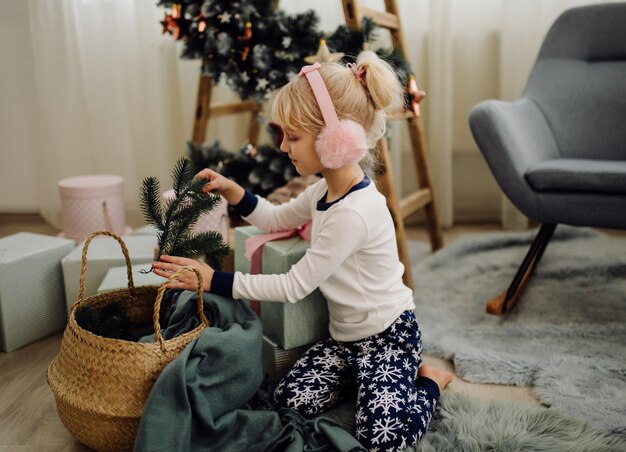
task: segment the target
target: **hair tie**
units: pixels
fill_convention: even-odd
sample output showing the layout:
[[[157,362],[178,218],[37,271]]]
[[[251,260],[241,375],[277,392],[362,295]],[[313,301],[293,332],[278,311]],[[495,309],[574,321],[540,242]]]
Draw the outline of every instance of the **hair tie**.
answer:
[[[358,68],[357,69],[357,65],[354,63],[347,63],[346,66],[347,67],[352,71],[355,77],[361,84],[365,85],[365,78],[366,70],[364,67]]]

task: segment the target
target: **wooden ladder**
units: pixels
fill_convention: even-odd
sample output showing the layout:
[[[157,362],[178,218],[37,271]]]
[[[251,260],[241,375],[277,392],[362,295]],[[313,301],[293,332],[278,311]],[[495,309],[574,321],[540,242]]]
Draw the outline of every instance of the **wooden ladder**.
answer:
[[[385,137],[381,138],[378,145],[379,158],[380,164],[377,170],[376,178],[378,187],[385,196],[395,227],[399,256],[405,267],[404,281],[407,286],[413,288],[410,260],[408,254],[404,224],[406,218],[423,208],[432,251],[439,249],[443,246],[443,239],[441,227],[438,219],[432,187],[432,181],[425,143],[419,120],[412,110],[407,110],[390,115],[390,119],[406,119],[413,153],[413,157],[419,188],[401,199],[398,198],[393,181],[393,176],[387,141]],[[389,30],[392,38],[393,47],[399,51],[405,59],[407,54],[398,13],[397,0],[385,0],[385,12],[379,11],[364,7],[359,7],[357,0],[342,0],[346,25],[353,30],[359,30],[362,17],[367,16],[371,18],[375,24]]]
[[[205,142],[208,122],[211,117],[217,117],[232,114],[250,112],[250,118],[247,139],[250,144],[256,145],[258,140],[259,132],[259,124],[258,117],[262,109],[262,104],[251,100],[241,101],[211,105],[212,90],[213,86],[211,78],[205,74],[201,74],[199,79],[192,135],[192,143],[197,146],[201,145]]]

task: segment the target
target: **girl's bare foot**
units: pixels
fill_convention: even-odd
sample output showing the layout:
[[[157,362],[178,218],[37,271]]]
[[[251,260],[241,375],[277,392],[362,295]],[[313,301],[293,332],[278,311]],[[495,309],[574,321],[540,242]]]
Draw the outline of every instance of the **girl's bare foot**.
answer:
[[[418,370],[418,376],[426,377],[436,382],[439,388],[440,392],[451,382],[453,378],[452,374],[446,371],[438,369],[430,365],[424,364]]]

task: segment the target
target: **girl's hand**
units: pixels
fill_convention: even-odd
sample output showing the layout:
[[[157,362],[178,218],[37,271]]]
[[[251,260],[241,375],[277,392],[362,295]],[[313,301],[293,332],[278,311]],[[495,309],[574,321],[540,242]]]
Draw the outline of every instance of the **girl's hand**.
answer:
[[[165,255],[161,255],[161,261],[156,261],[152,263],[153,272],[158,275],[167,278],[184,266],[190,266],[197,269],[201,273],[203,281],[203,290],[209,292],[214,271],[210,266],[193,259]],[[198,286],[197,275],[193,272],[186,271],[175,280],[169,283],[167,287],[171,289],[179,289],[196,291]]]
[[[207,168],[197,173],[195,177],[204,179],[208,181],[206,185],[203,187],[203,191],[207,193],[211,192],[220,194],[226,199],[229,204],[234,205],[240,202],[246,192],[244,190],[240,185],[233,181],[210,169]]]

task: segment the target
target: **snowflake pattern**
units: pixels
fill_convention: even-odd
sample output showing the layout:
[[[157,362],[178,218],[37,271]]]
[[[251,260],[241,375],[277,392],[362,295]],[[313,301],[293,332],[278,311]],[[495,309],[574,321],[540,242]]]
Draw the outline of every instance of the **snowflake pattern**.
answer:
[[[315,389],[309,386],[305,386],[298,391],[299,392],[294,392],[292,397],[287,400],[289,408],[296,410],[301,406],[310,406],[313,402],[317,401],[321,392],[323,392],[323,389]]]
[[[358,387],[355,421],[355,436],[369,451],[397,451],[416,444],[423,436],[433,415],[437,400],[415,381],[421,358],[422,347],[419,329],[413,313],[407,310],[384,332],[353,343],[340,343],[330,338],[320,342],[308,350],[278,385],[274,394],[276,407],[290,407],[306,417],[314,416],[337,404],[342,397],[344,388],[354,384],[345,378],[349,370]]]
[[[314,368],[300,377],[299,381],[310,384],[325,385],[335,383],[339,381],[340,377],[338,374],[331,372],[326,371],[323,369],[316,369]]]
[[[361,368],[358,373],[358,379],[361,380],[367,380],[371,376],[371,372],[369,370]]]
[[[361,406],[359,406],[355,414],[355,419],[358,424],[367,420],[367,418],[364,413],[364,408]]]
[[[335,354],[330,354],[332,355],[319,357],[314,357],[313,360],[314,365],[322,365],[325,369],[329,369],[333,367],[337,369],[344,369],[347,365],[346,360],[340,357]]]
[[[420,396],[419,398],[418,396],[418,401],[422,402],[423,406],[427,407],[425,408],[430,408],[431,404],[429,400],[424,396]]]
[[[374,381],[387,382],[396,382],[402,378],[402,370],[389,364],[383,364],[376,370],[376,374],[373,378]]]
[[[377,350],[370,340],[368,340],[358,343],[357,348],[358,346],[361,355],[367,355]]]
[[[377,360],[382,362],[393,361],[398,361],[400,357],[404,355],[405,351],[389,347],[385,349],[376,355]]]
[[[370,355],[367,355],[357,358],[357,362],[359,367],[362,368],[366,367],[368,368],[372,368],[373,366]]]
[[[380,444],[382,440],[382,442],[388,442],[393,440],[399,435],[394,431],[403,426],[401,422],[395,418],[384,417],[386,418],[376,420],[372,429],[373,436],[372,437],[372,444]]]
[[[355,436],[357,439],[361,439],[366,437],[366,433],[368,430],[365,426],[361,425],[355,429]]]
[[[384,415],[389,415],[392,409],[396,412],[401,410],[403,404],[401,391],[397,390],[390,390],[390,386],[383,386],[380,390],[375,393],[376,395],[374,399],[370,400],[368,406],[371,407],[373,412],[380,408]]]

